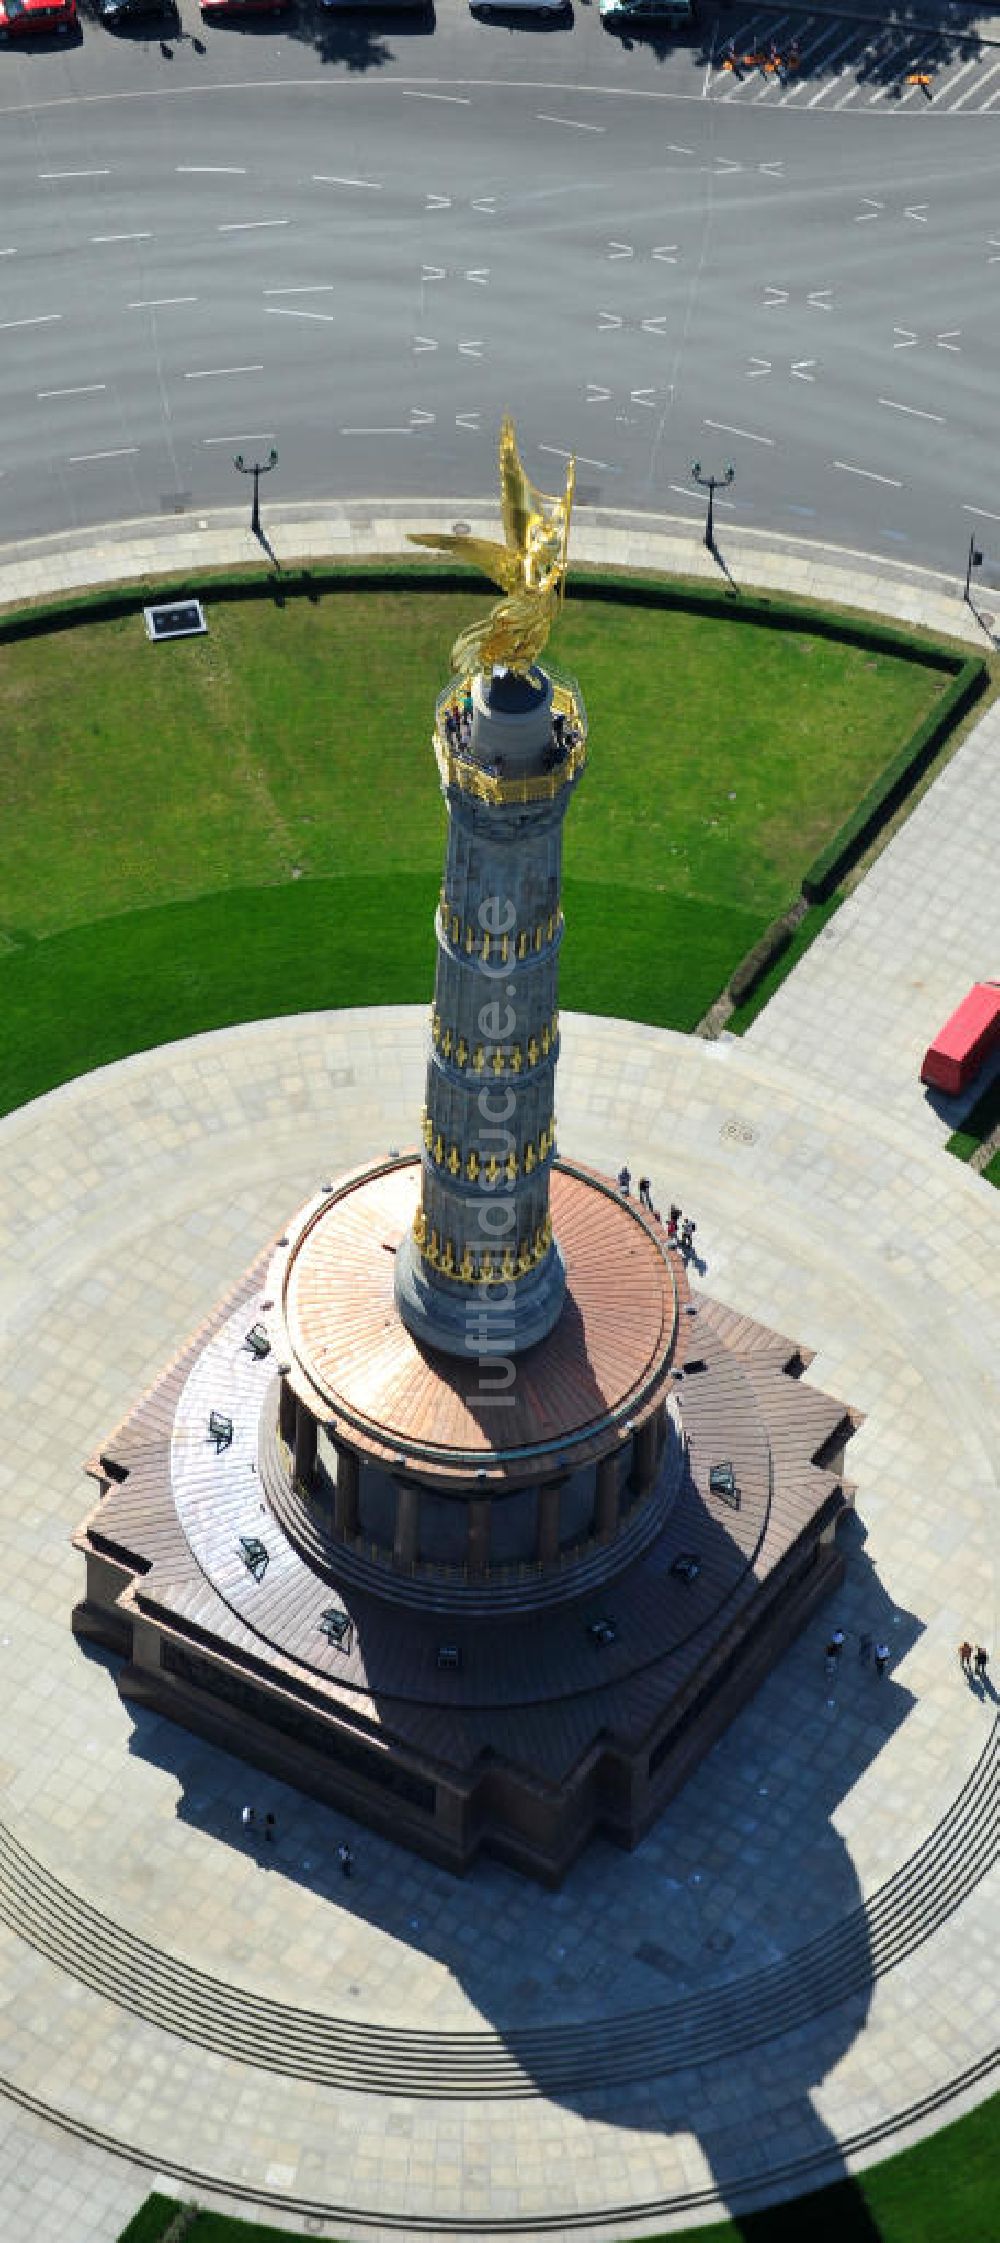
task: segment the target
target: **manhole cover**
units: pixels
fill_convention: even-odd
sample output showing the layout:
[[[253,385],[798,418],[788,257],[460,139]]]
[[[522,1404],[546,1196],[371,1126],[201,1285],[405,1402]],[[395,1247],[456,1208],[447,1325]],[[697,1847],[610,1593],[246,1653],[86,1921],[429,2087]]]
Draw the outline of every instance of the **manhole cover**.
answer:
[[[757,1131],[751,1124],[737,1117],[730,1117],[723,1123],[720,1133],[720,1139],[744,1145],[753,1145],[757,1140]]]

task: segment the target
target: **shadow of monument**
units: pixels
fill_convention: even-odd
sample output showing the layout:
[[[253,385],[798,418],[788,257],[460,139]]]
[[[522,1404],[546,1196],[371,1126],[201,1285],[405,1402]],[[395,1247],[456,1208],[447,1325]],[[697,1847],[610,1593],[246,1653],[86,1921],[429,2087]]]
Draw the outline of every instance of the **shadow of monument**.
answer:
[[[816,2109],[812,2094],[865,2027],[874,1976],[887,1966],[884,1927],[874,1956],[869,1916],[837,1814],[912,1709],[909,1690],[873,1669],[869,1647],[884,1638],[897,1662],[921,1633],[917,1618],[894,1607],[866,1555],[864,1527],[851,1515],[842,1525],[848,1573],[834,1600],[812,1620],[632,1854],[594,1839],[556,1892],[547,1892],[487,1858],[461,1880],[327,1806],[314,1802],[134,1704],[130,1750],[176,1777],[178,1815],[195,1829],[256,1858],[261,1874],[300,1885],[335,1911],[377,1929],[454,1982],[516,2063],[526,2095],[537,2093],[607,2128],[696,2137],[713,2180],[688,2192],[678,2210],[791,2195],[844,2173],[836,2143]],[[316,2009],[349,2021],[362,1988],[345,1975],[316,1988]],[[846,2175],[839,2200],[840,2239],[878,2235]],[[240,1785],[259,1813],[275,1815],[275,1844],[246,1839],[236,1802]],[[252,1951],[212,1958],[212,1970],[252,1974]],[[840,1661],[831,1672],[824,1645],[838,1623],[847,1635]],[[337,1848],[346,1841],[354,1857],[351,1877],[338,1865]],[[751,2209],[737,2223],[751,2243],[757,2228]],[[766,2079],[756,2137],[749,2115]],[[434,2034],[432,2006],[420,2038]],[[651,2225],[659,2206],[641,2207]]]

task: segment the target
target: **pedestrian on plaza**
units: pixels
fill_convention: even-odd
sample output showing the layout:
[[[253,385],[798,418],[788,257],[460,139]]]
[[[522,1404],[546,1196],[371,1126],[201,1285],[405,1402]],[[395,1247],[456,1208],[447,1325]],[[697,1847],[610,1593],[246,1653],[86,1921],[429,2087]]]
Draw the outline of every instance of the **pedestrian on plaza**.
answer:
[[[835,1646],[836,1654],[839,1657],[846,1640],[845,1631],[839,1627],[832,1632],[831,1643]]]
[[[276,1834],[276,1820],[273,1812],[269,1812],[265,1815],[264,1822],[265,1837],[268,1842],[273,1842]]]
[[[673,1246],[677,1243],[678,1229],[681,1218],[681,1209],[675,1204],[671,1204],[668,1211],[666,1231],[668,1246]]]
[[[875,1671],[877,1677],[883,1678],[888,1670],[891,1654],[889,1645],[883,1641],[876,1644],[875,1651]]]
[[[830,1639],[826,1648],[826,1659],[829,1667],[835,1668],[839,1660],[844,1639],[842,1631],[837,1631]]]
[[[627,1165],[623,1165],[619,1172],[618,1179],[619,1188],[624,1196],[628,1196],[630,1191],[631,1181],[631,1174]]]
[[[958,1654],[963,1672],[970,1678],[972,1673],[973,1647],[971,1643],[963,1640],[958,1649]]]
[[[977,1679],[985,1681],[989,1662],[989,1657],[986,1648],[980,1645],[976,1648],[975,1657],[975,1674]]]
[[[693,1241],[696,1224],[692,1218],[686,1216],[682,1222],[680,1238],[680,1248],[685,1264],[692,1258],[694,1251]]]
[[[346,1842],[342,1842],[337,1848],[337,1858],[344,1877],[348,1879],[353,1875],[353,1857],[352,1850]]]
[[[241,1813],[241,1824],[245,1836],[252,1836],[256,1829],[257,1820],[255,1807],[248,1804],[243,1806]]]
[[[652,1212],[651,1186],[649,1177],[640,1177],[638,1188],[640,1205]]]

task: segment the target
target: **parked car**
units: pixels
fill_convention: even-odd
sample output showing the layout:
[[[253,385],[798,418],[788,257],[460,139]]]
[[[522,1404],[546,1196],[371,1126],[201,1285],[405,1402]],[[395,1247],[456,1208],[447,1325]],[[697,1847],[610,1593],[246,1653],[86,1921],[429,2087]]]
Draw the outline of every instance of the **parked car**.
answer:
[[[200,0],[202,16],[210,20],[249,14],[269,14],[276,15],[283,12],[292,4],[292,0]]]
[[[681,30],[693,22],[697,13],[696,0],[600,0],[600,17],[606,28],[626,32],[649,30]]]
[[[176,0],[95,0],[96,10],[102,21],[112,28],[127,21],[142,18],[154,18],[160,26],[176,32],[181,25]]]
[[[474,15],[484,19],[503,18],[512,15],[543,15],[552,17],[569,18],[572,14],[571,0],[469,0],[470,10]]]
[[[65,35],[78,26],[76,0],[0,0],[0,32],[9,38],[58,34]]]

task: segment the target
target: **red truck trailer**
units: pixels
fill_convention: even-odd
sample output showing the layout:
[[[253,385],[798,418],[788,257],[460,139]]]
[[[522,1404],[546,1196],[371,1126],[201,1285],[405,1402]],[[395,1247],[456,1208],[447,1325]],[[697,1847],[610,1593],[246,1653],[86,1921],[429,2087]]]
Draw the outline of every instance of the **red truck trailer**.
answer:
[[[924,1056],[920,1078],[923,1083],[951,1095],[957,1095],[967,1088],[994,1049],[1000,1044],[1000,982],[985,981],[974,985],[935,1037]]]

